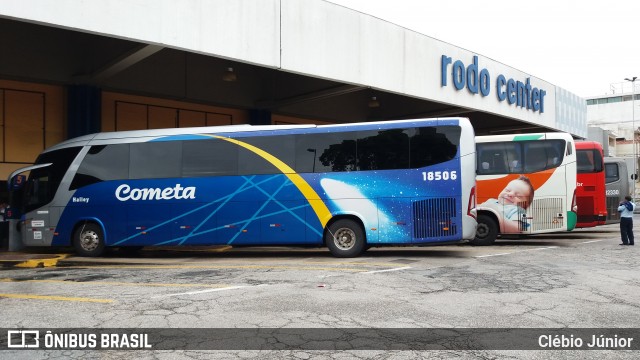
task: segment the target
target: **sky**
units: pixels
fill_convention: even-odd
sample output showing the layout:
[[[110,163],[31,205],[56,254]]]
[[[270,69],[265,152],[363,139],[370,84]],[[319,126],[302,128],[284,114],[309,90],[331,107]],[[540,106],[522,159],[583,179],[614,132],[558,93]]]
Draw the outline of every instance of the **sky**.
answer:
[[[548,82],[583,97],[632,92],[631,83],[623,79],[637,76],[636,92],[640,90],[640,0],[606,1],[543,0],[530,1],[475,0],[327,0],[332,2],[373,16],[489,58]]]

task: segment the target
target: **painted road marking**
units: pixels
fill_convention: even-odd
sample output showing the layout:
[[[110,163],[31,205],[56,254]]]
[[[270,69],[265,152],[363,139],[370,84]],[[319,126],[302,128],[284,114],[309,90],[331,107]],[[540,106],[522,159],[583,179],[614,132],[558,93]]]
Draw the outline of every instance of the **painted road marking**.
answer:
[[[180,293],[169,294],[158,296],[156,297],[166,297],[173,296],[188,295],[192,295],[206,293],[221,291],[229,290],[233,290],[237,289],[251,287],[249,286],[231,286],[223,288],[211,289],[196,291]]]
[[[87,269],[85,268],[98,269],[102,268],[105,269],[267,269],[290,270],[326,271],[364,272],[368,270],[364,269],[350,268],[313,267],[295,266],[277,266],[255,265],[225,265],[213,266],[209,265],[205,266],[181,265],[100,265],[98,266],[75,266],[63,267],[66,269]]]
[[[483,255],[477,256],[473,256],[476,258],[481,258],[497,256],[508,255],[513,253],[498,253],[496,254]]]
[[[0,282],[6,282],[17,283],[26,282],[49,283],[79,284],[100,285],[107,285],[111,286],[115,285],[130,286],[139,286],[162,287],[195,287],[218,288],[230,286],[226,284],[210,284],[168,283],[142,283],[120,282],[96,281],[85,281],[63,280],[39,280],[35,279],[23,280],[8,278],[1,278]]]
[[[535,248],[531,249],[527,249],[519,251],[518,252],[534,251],[550,249],[558,248],[558,246],[547,246],[549,247]]]
[[[21,294],[14,294],[0,293],[0,297],[20,299],[48,300],[59,301],[68,301],[83,302],[106,303],[111,303],[115,301],[111,299],[99,299],[91,298],[75,297],[53,296],[43,295]]]
[[[72,254],[52,254],[53,258],[33,259],[27,260],[16,264],[13,266],[20,268],[34,268],[53,267],[57,265],[59,261],[64,259],[70,256]]]
[[[592,240],[594,241],[590,241],[579,243],[582,244],[586,244],[600,242],[604,240]]]
[[[505,253],[501,253],[484,255],[474,256],[474,258],[483,258],[496,256],[500,256],[518,253],[530,251],[535,251],[551,249],[558,248],[558,246],[550,246],[548,247],[534,248],[532,249],[518,250],[511,252]]]
[[[362,274],[369,274],[386,272],[399,271],[413,268],[409,266],[405,266],[407,267],[402,267],[391,269],[379,270],[363,272]]]
[[[358,265],[376,267],[391,267],[396,268],[399,264],[397,263],[391,263],[369,262],[358,261],[352,262],[330,262],[324,261],[326,262],[318,261],[304,261],[303,264],[313,264],[336,265]]]

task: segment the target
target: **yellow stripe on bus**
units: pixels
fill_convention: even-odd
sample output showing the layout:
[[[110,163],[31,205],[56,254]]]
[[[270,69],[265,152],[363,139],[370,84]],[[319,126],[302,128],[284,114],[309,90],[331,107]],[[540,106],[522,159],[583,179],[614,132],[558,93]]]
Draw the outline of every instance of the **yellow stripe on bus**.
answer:
[[[319,220],[323,228],[324,228],[331,217],[331,214],[325,203],[321,200],[319,196],[315,191],[303,178],[284,162],[271,154],[259,148],[247,143],[235,139],[214,135],[207,135],[233,143],[242,147],[254,153],[269,162],[281,171],[296,186],[306,199],[311,206]]]

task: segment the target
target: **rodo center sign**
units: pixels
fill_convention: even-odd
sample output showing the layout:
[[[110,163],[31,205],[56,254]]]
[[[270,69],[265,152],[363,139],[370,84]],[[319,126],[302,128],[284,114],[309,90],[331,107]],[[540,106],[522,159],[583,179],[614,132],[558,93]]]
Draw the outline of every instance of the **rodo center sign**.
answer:
[[[489,72],[486,68],[480,68],[478,64],[478,56],[473,56],[472,63],[467,66],[460,60],[454,60],[446,55],[442,55],[441,60],[441,86],[444,87],[448,86],[448,76],[450,74],[454,88],[459,91],[466,87],[471,94],[479,94],[484,97],[488,96],[491,92],[491,76]],[[511,78],[507,78],[501,74],[496,77],[495,84],[495,88],[498,100],[501,102],[506,100],[508,104],[524,108],[535,112],[544,113],[544,101],[547,91],[532,86],[528,77],[524,82]]]

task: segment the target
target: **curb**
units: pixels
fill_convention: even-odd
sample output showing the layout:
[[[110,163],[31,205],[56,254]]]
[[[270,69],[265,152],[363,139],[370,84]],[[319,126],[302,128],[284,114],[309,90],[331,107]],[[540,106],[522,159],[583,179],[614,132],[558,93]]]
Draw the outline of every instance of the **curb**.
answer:
[[[221,246],[204,246],[198,247],[194,246],[178,247],[180,246],[172,247],[168,246],[158,247],[149,247],[142,251],[146,252],[147,256],[138,256],[131,258],[126,256],[122,257],[103,257],[89,258],[77,257],[70,255],[64,258],[60,259],[56,266],[59,267],[92,266],[111,266],[134,265],[146,266],[163,265],[168,264],[157,259],[167,259],[161,256],[148,256],[154,253],[160,254],[170,252],[183,253],[193,256],[193,254],[220,253],[232,250],[234,246],[226,245]]]

